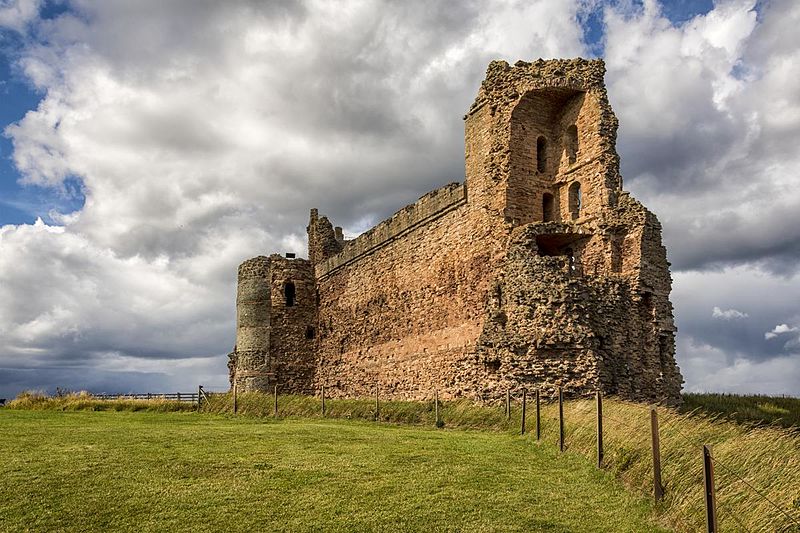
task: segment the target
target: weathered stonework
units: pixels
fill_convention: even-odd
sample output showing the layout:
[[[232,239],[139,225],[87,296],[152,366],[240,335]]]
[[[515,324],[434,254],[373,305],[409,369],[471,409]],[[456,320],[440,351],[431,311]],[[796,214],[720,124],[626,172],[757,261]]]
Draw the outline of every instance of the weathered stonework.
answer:
[[[433,191],[353,240],[343,240],[342,231],[312,209],[308,228],[310,260],[257,257],[240,265],[237,304],[237,345],[230,357],[231,381],[244,390],[268,390],[277,382],[283,390],[315,390],[324,385],[331,396],[370,395],[377,383],[385,397],[427,399],[436,388],[442,397],[470,396],[486,400],[499,399],[507,388],[538,387],[551,394],[561,385],[568,395],[586,395],[598,390],[630,399],[678,403],[682,380],[674,358],[674,325],[670,300],[671,280],[657,217],[623,191],[615,142],[618,122],[606,98],[603,61],[576,59],[516,63],[492,62],[476,99],[465,118],[466,180]],[[290,303],[286,284],[295,287]]]

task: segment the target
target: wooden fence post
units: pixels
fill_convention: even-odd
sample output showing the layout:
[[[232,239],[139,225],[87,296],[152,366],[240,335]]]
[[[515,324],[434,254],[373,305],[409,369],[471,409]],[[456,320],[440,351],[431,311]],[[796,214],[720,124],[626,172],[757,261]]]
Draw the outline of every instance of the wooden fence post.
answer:
[[[323,384],[321,387],[321,412],[323,417],[324,417],[326,413],[325,394],[325,387]]]
[[[602,395],[600,391],[596,391],[596,412],[597,420],[596,424],[597,432],[597,467],[602,469],[604,455],[603,440],[603,422],[602,399]]]
[[[439,406],[438,389],[435,389],[435,426],[439,428]]]
[[[197,402],[197,410],[200,411],[201,405],[201,399],[202,389],[202,385],[199,385],[198,387]]]
[[[527,393],[527,389],[523,388],[522,408],[521,425],[521,435],[524,435],[526,430],[526,421]]]
[[[375,421],[379,421],[380,417],[380,413],[379,392],[379,385],[380,384],[376,383],[375,390]]]
[[[653,406],[650,411],[651,425],[652,454],[653,460],[654,492],[654,497],[656,501],[662,501],[664,494],[661,476],[661,465],[660,452],[659,429],[656,409]]]
[[[706,516],[706,533],[716,533],[719,531],[717,522],[716,509],[716,500],[714,482],[713,462],[710,448],[706,445],[703,445],[703,461],[704,483],[704,493]]]
[[[181,400],[181,393],[179,392],[177,392],[177,401],[180,402]]]
[[[558,389],[559,417],[559,449],[562,453],[565,449],[564,428],[563,400],[563,390],[561,386]]]
[[[540,397],[540,390],[538,387],[535,392],[536,419],[536,440],[540,440],[541,436],[541,420]]]
[[[233,393],[233,413],[236,414],[238,410],[237,384],[234,380]]]
[[[511,420],[511,400],[510,391],[508,388],[506,391],[506,402],[505,406],[506,412],[506,416],[507,420]]]
[[[278,386],[276,383],[274,386],[274,417],[276,417],[277,419],[278,413]]]

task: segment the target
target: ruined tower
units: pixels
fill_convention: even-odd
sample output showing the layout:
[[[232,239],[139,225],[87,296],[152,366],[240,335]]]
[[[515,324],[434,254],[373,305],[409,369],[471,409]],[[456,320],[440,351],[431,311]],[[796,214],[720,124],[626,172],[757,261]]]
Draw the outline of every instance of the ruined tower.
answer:
[[[442,395],[496,399],[508,388],[539,387],[552,393],[561,385],[569,395],[586,395],[598,390],[633,400],[679,402],[682,379],[674,359],[674,326],[669,296],[671,281],[659,223],[654,215],[623,191],[615,145],[617,120],[609,104],[603,80],[603,61],[579,59],[490,64],[478,95],[465,118],[465,180],[434,190],[353,240],[344,241],[341,230],[312,209],[308,228],[309,260],[259,257],[243,263],[239,271],[237,345],[231,357],[231,378],[246,389],[263,390],[275,382],[291,389],[315,389],[324,384],[333,396],[367,395],[378,383],[386,396],[421,399],[437,388]],[[289,306],[289,286],[294,287],[294,299]]]

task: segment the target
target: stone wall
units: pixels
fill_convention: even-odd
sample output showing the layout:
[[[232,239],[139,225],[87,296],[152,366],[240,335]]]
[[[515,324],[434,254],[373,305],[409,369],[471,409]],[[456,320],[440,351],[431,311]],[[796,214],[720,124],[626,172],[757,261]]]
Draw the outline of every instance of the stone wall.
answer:
[[[236,380],[258,389],[276,381],[293,389],[325,387],[332,396],[372,395],[377,384],[386,398],[429,398],[436,388],[443,398],[465,396],[499,402],[505,390],[538,387],[553,395],[559,385],[570,395],[588,395],[597,390],[635,400],[679,402],[682,379],[674,359],[674,325],[670,300],[671,278],[657,218],[623,190],[615,144],[617,124],[603,82],[604,62],[577,59],[490,64],[479,94],[465,118],[465,181],[434,190],[352,241],[345,241],[339,228],[312,209],[309,225],[309,261],[259,257],[242,265],[240,272],[238,337],[231,363]],[[297,308],[284,306],[282,288],[289,278],[297,285]]]

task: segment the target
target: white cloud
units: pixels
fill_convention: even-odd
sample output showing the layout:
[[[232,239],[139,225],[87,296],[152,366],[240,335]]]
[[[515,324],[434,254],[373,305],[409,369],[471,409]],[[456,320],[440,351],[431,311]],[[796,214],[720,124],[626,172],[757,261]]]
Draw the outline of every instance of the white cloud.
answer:
[[[22,33],[30,22],[38,18],[38,13],[43,0],[0,0],[0,28],[7,28]]]
[[[32,30],[18,63],[24,73],[46,96],[37,108],[5,130],[15,144],[14,158],[27,184],[57,189],[73,175],[82,180],[87,204],[75,213],[51,213],[52,227],[42,223],[0,228],[0,365],[45,371],[69,367],[74,378],[107,388],[117,375],[126,388],[145,383],[171,384],[217,373],[225,383],[225,353],[233,344],[235,266],[246,257],[269,252],[306,252],[303,232],[310,207],[318,207],[352,236],[432,188],[463,177],[463,114],[473,100],[489,60],[587,55],[575,17],[589,2],[548,1],[440,4],[421,2],[203,2],[76,2],[71,4],[79,13],[38,22],[28,9],[36,2],[0,2],[0,25]],[[799,3],[778,0],[764,5],[758,19],[751,0],[730,0],[677,28],[664,18],[654,0],[647,0],[641,10],[623,11],[624,2],[605,9],[609,95],[621,122],[619,146],[629,188],[664,222],[669,255],[677,267],[674,298],[680,330],[679,357],[689,384],[731,367],[727,387],[748,367],[755,377],[745,385],[770,393],[784,360],[793,360],[795,347],[766,344],[763,331],[800,313],[794,271],[800,243],[800,206],[793,181],[800,171],[800,101]],[[729,264],[751,265],[703,273],[685,271]],[[710,350],[716,366],[704,369],[700,363]],[[14,384],[28,383],[22,369]],[[709,317],[709,301],[719,304]]]
[[[686,379],[685,388],[686,392],[724,392],[744,394],[800,395],[800,354],[794,354],[761,361],[754,361],[743,358],[731,358],[723,351],[713,346],[699,342],[689,337],[683,337],[678,347],[682,352],[694,354],[682,362],[682,370]]]
[[[723,310],[719,307],[715,306],[712,312],[712,317],[725,320],[740,319],[749,317],[748,314],[735,309],[731,309]]]
[[[791,327],[784,323],[775,326],[772,330],[765,333],[764,335],[765,339],[772,339],[777,337],[780,335],[788,333],[792,333],[800,331],[797,327]]]
[[[18,61],[26,77],[46,95],[37,108],[4,131],[14,142],[14,160],[27,185],[58,189],[73,175],[82,181],[87,203],[77,213],[50,213],[50,219],[61,226],[7,226],[0,230],[0,366],[46,368],[61,365],[120,375],[183,379],[194,366],[170,361],[212,360],[222,383],[227,379],[224,354],[233,346],[236,265],[246,258],[263,253],[293,251],[305,255],[305,229],[309,208],[318,207],[351,234],[360,231],[365,220],[377,221],[434,187],[463,178],[463,115],[474,97],[489,60],[582,55],[581,30],[575,21],[578,5],[554,0],[454,6],[425,3],[298,2],[88,2],[79,0],[55,20],[38,21]]]

